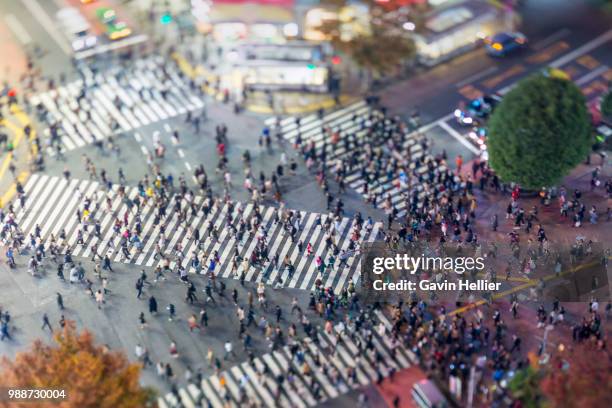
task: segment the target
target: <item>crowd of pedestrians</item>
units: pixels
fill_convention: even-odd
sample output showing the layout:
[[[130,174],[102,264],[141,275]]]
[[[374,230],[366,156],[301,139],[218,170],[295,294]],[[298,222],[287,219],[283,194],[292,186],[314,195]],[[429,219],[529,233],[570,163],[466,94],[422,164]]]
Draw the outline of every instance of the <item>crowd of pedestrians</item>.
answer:
[[[146,245],[154,247],[155,262],[151,278],[143,269],[135,281],[135,295],[144,305],[132,318],[144,332],[159,315],[185,326],[174,329],[206,334],[210,319],[225,318],[220,309],[230,306],[236,311],[227,328],[236,334],[224,340],[222,349],[207,348],[207,367],[219,376],[226,400],[234,398],[224,384],[223,369],[245,357],[257,376],[243,380],[238,403],[251,405],[247,382],[273,383],[274,398],[291,398],[281,385],[290,384],[297,392],[319,401],[330,395],[329,386],[339,390],[356,384],[365,360],[373,368],[375,382],[394,375],[397,366],[392,363],[401,349],[412,352],[427,372],[446,380],[451,375],[467,382],[473,366],[482,376],[481,398],[488,403],[500,396],[490,394],[485,374],[492,371],[495,383],[527,364],[521,338],[512,332],[496,305],[469,315],[451,312],[418,298],[391,307],[391,325],[377,317],[382,305],[369,306],[352,283],[337,292],[323,285],[320,278],[306,302],[294,298],[290,305],[275,304],[270,292],[292,278],[297,265],[288,257],[281,258],[282,248],[272,249],[259,205],[265,201],[278,203],[272,223],[281,227],[301,256],[314,257],[313,243],[298,238],[304,223],[299,212],[284,207],[282,180],[297,173],[298,161],[281,151],[278,165],[270,175],[253,171],[249,149],[242,154],[243,186],[248,192],[254,211],[245,212],[244,205],[231,199],[235,188],[227,152],[230,139],[225,124],[214,129],[218,162],[214,172],[222,187],[213,192],[213,181],[203,164],[194,168],[195,189],[182,174],[177,179],[161,170],[165,146],[157,144],[155,157],[149,156],[147,174],[137,182],[138,195],[128,196],[125,173],[120,167],[115,178],[83,154],[85,171],[102,186],[91,195],[77,190],[81,204],[73,216],[80,227],[73,242],[63,229],[44,237],[42,224],[26,237],[20,228],[18,212],[27,206],[27,192],[17,183],[17,200],[0,210],[1,236],[9,266],[15,266],[17,254],[27,254],[27,268],[33,276],[52,265],[59,280],[82,286],[98,309],[104,310],[114,295],[108,286],[114,272],[112,254],[121,253],[126,260],[140,255]],[[484,161],[474,160],[471,173],[463,171],[463,159],[459,157],[451,170],[445,152],[435,156],[429,152],[431,142],[421,136],[415,137],[404,123],[382,109],[352,120],[364,131],[359,136],[328,127],[321,130],[326,135],[322,144],[298,138],[294,145],[323,190],[330,216],[314,221],[323,231],[327,256],[314,259],[321,275],[343,266],[363,242],[363,231],[371,232],[375,219],[352,213],[349,251],[338,246],[338,225],[345,212],[343,198],[351,175],[358,174],[365,201],[384,210],[386,221],[381,236],[389,246],[410,245],[418,241],[429,241],[435,250],[466,245],[477,251],[485,251],[475,225],[478,207],[476,189],[511,194],[505,219],[512,228],[509,237],[514,259],[506,272],[506,280],[514,273],[528,276],[537,268],[538,256],[546,258],[549,242],[535,205],[527,214],[520,204],[520,189],[504,186]],[[181,358],[187,344],[172,340],[168,345],[167,358],[153,359],[163,353],[135,343],[134,356],[171,384],[173,394],[179,399],[176,370],[180,363],[186,382],[200,383],[206,369]],[[207,240],[219,241],[222,232],[212,222],[196,228],[189,222],[198,214],[215,213],[226,207],[228,234],[237,244],[225,259],[218,251],[206,252],[201,244]],[[595,338],[600,348],[606,347],[598,301],[591,301],[588,316],[571,330],[575,342]],[[562,217],[572,217],[573,226],[580,227],[588,210],[577,189],[570,200],[565,190],[558,193]],[[265,364],[255,364],[257,343],[270,351],[287,350],[293,364],[279,374]],[[171,278],[184,285],[185,297],[161,306],[155,294]],[[549,313],[543,304],[537,312],[539,325],[564,325],[565,309],[555,300]],[[246,283],[246,274],[250,267],[264,265],[281,272],[275,282],[266,275],[255,285]],[[354,349],[352,363],[343,372],[332,361],[342,343]],[[170,239],[169,222],[174,219],[195,245],[185,246]],[[9,312],[0,313],[1,340],[11,339]],[[92,270],[71,256],[75,247],[86,247]],[[272,149],[274,129],[264,129],[260,138],[261,149]],[[154,234],[144,235],[143,213],[153,212]],[[63,295],[57,292],[56,302],[62,314],[58,326],[66,325]],[[216,278],[222,267],[230,268],[236,283]],[[255,241],[255,249],[245,258],[243,244],[247,239]],[[53,331],[55,326],[44,313],[41,329]],[[186,119],[199,132],[200,118],[189,113]],[[100,221],[104,216],[113,220],[109,231],[102,230]],[[589,223],[597,224],[599,215],[594,206],[589,213]],[[118,212],[112,202],[117,195],[127,209]],[[518,302],[513,298],[511,309],[513,317],[520,316]],[[496,214],[490,223],[494,233],[501,225]],[[597,172],[592,175],[594,188],[599,188],[601,175]],[[547,205],[552,197],[544,190],[541,205]],[[527,236],[527,245],[520,246],[521,227]],[[51,130],[51,145],[56,146],[56,132]],[[379,342],[385,342],[387,354],[380,351]],[[608,302],[604,309],[607,318],[612,308]],[[73,177],[67,169],[63,176],[69,181]],[[498,256],[494,244],[488,254]],[[117,109],[125,109],[117,100]]]

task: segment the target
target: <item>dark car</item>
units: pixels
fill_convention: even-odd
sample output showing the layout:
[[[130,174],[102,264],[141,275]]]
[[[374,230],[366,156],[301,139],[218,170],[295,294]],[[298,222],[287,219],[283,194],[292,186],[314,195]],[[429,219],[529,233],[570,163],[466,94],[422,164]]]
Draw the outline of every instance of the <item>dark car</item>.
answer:
[[[504,56],[517,51],[523,48],[527,45],[527,39],[525,35],[518,32],[501,32],[485,39],[485,48],[487,53],[492,56],[499,57]]]
[[[501,97],[495,94],[490,95],[485,95],[479,98],[474,99],[470,101],[467,107],[470,116],[475,117],[481,118],[485,118],[489,116],[489,115],[501,101]]]

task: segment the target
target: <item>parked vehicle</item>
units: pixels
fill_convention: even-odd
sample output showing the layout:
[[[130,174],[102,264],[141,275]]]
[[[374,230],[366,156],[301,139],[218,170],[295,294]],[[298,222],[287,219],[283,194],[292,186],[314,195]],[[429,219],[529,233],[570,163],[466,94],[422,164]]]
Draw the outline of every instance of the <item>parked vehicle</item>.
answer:
[[[91,28],[88,22],[78,9],[71,7],[61,9],[57,12],[56,17],[59,23],[61,30],[70,42],[73,51],[76,52],[94,47],[97,43],[97,37],[91,33]]]

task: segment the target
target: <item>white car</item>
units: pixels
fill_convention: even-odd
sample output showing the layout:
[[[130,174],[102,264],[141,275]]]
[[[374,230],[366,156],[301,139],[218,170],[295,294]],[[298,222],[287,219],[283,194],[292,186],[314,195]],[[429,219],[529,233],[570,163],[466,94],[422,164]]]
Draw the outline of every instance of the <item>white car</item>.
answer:
[[[90,32],[91,27],[83,15],[76,8],[70,7],[66,7],[57,12],[56,17],[62,30],[67,37],[71,44],[73,51],[78,52],[95,46],[97,42],[97,37]]]

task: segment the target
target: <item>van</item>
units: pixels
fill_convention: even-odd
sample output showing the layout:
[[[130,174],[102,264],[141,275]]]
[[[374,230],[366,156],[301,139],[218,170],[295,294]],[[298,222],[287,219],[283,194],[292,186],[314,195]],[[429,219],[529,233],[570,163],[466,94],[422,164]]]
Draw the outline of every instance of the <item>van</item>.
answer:
[[[57,12],[56,17],[64,34],[68,39],[74,52],[81,51],[95,46],[97,42],[96,36],[91,34],[89,24],[82,14],[76,8],[70,7],[66,7]]]
[[[422,379],[414,384],[412,388],[412,396],[417,405],[421,408],[446,408],[450,406],[444,396],[435,384],[431,381],[427,379]]]

